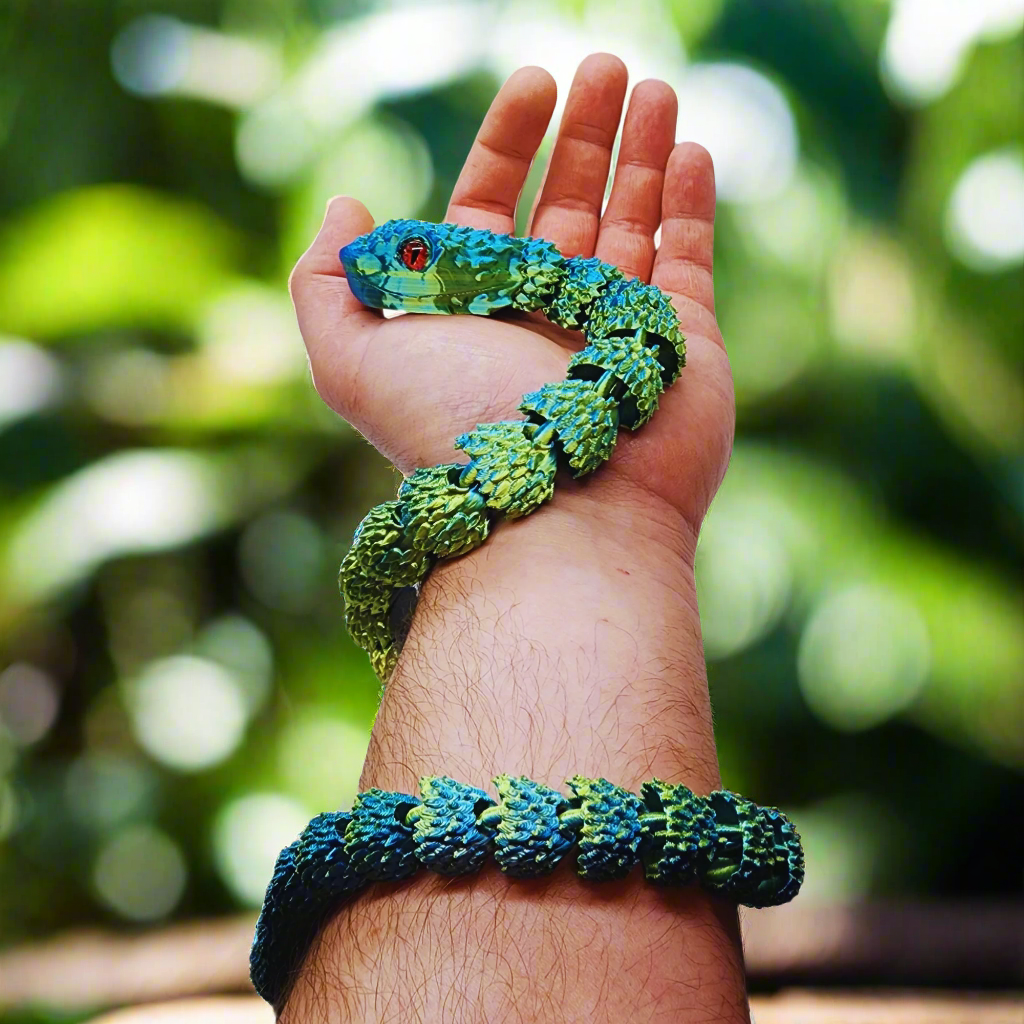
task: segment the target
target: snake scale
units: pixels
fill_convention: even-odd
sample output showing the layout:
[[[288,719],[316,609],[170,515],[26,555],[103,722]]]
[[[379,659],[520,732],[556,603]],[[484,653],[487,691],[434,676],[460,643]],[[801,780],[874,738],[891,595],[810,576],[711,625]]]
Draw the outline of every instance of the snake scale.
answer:
[[[470,461],[418,469],[405,479],[395,499],[374,507],[360,524],[339,572],[349,630],[368,653],[380,679],[385,682],[395,664],[418,587],[437,559],[463,554],[483,543],[496,517],[519,518],[532,512],[552,496],[556,472],[563,465],[581,476],[599,468],[612,454],[620,426],[635,430],[652,418],[663,390],[677,379],[685,361],[685,343],[667,295],[595,258],[563,257],[551,243],[451,225],[399,220],[385,223],[342,248],[340,255],[352,293],[369,307],[432,313],[542,312],[553,324],[582,332],[586,345],[570,359],[567,378],[523,396],[520,420],[483,424],[455,441]],[[598,882],[624,879],[639,862],[649,883],[670,886],[696,884],[714,895],[757,908],[791,901],[804,881],[804,857],[798,833],[783,813],[722,789],[701,797],[679,782],[644,781],[639,796],[602,778],[575,776],[567,780],[570,796],[524,776],[500,775],[492,779],[498,796],[443,776],[422,776],[419,796],[373,788],[357,796],[350,810],[319,814],[278,857],[255,932],[249,965],[255,989],[280,1012],[316,935],[327,920],[370,883],[404,880],[423,867],[450,877],[479,871],[490,857],[511,878],[544,878],[568,858],[582,879]]]
[[[479,425],[454,442],[470,461],[418,469],[405,479],[395,499],[376,506],[360,522],[339,573],[349,632],[368,653],[378,677],[385,682],[394,668],[418,588],[438,559],[465,554],[484,542],[497,516],[520,519],[552,497],[557,469],[567,467],[578,477],[593,472],[611,457],[620,427],[636,431],[654,416],[661,393],[677,379],[685,361],[685,341],[668,295],[596,258],[564,257],[552,243],[537,238],[503,235],[463,226],[393,219],[354,240],[339,252],[351,292],[367,307],[424,313],[488,315],[505,310],[543,313],[553,325],[581,332],[586,345],[570,359],[567,378],[525,395],[519,407],[524,419]]]

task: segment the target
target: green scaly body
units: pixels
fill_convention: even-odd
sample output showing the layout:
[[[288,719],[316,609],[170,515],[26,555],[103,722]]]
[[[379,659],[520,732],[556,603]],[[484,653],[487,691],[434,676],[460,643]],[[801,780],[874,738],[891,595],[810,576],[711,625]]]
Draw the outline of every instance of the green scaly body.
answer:
[[[505,309],[542,312],[555,325],[582,332],[587,345],[570,360],[567,378],[525,395],[519,408],[525,419],[480,425],[456,439],[455,446],[469,456],[470,462],[419,469],[404,481],[396,499],[374,507],[360,523],[339,575],[350,633],[367,652],[380,679],[386,681],[396,662],[403,636],[391,625],[408,594],[413,596],[437,559],[464,554],[483,543],[497,514],[516,519],[534,511],[553,494],[556,472],[562,462],[579,477],[598,469],[612,454],[620,426],[637,430],[655,414],[661,392],[676,380],[685,362],[685,341],[669,298],[657,288],[625,277],[618,269],[593,258],[564,258],[552,244],[535,238],[519,238],[453,225],[401,220],[387,222],[343,248],[340,255],[351,291],[367,306],[415,312],[488,314]]]
[[[456,440],[470,462],[419,469],[404,481],[397,498],[369,511],[340,570],[349,626],[383,680],[390,674],[399,650],[390,625],[399,595],[423,581],[436,559],[465,553],[485,541],[493,516],[523,517],[551,497],[557,465],[563,460],[578,476],[594,470],[610,457],[620,425],[635,430],[656,412],[659,394],[680,374],[686,349],[667,296],[594,259],[565,259],[549,244],[448,225],[394,220],[355,240],[341,252],[350,287],[367,306],[425,312],[486,314],[504,308],[544,312],[553,323],[583,332],[588,345],[571,359],[568,378],[523,397],[521,421],[482,425]],[[597,882],[624,878],[640,862],[648,882],[668,886],[698,884],[712,893],[757,908],[791,901],[804,881],[804,858],[799,836],[784,814],[721,789],[703,798],[678,782],[646,781],[637,795],[602,778],[577,775],[567,780],[570,795],[523,776],[495,776],[496,796],[445,776],[422,776],[419,796],[372,789],[357,795],[351,810],[318,815],[278,859],[256,928],[249,964],[256,991],[280,1011],[322,922],[370,883],[406,879],[422,867],[453,877],[480,870],[490,855],[505,875],[528,879],[549,875],[568,855],[581,878]]]

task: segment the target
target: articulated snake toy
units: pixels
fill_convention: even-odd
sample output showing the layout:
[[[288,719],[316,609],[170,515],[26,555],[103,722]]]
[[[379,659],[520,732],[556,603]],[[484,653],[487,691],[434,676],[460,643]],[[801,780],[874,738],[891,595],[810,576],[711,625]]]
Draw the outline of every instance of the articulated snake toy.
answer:
[[[343,248],[340,255],[352,293],[369,307],[419,312],[489,314],[500,310],[539,311],[559,327],[582,331],[587,345],[569,361],[568,377],[524,396],[521,420],[480,425],[455,441],[471,461],[418,469],[403,482],[396,499],[374,507],[360,524],[339,572],[349,629],[385,683],[397,660],[411,601],[437,559],[463,554],[483,543],[495,518],[527,516],[552,496],[556,472],[563,465],[581,476],[599,468],[612,454],[620,426],[637,430],[655,414],[660,394],[677,379],[685,361],[685,343],[667,295],[594,258],[565,258],[548,242],[450,225],[401,220],[387,222]],[[625,878],[639,862],[649,883],[668,886],[697,885],[718,897],[757,908],[787,903],[798,893],[805,875],[800,837],[783,813],[722,789],[701,797],[679,782],[646,781],[637,795],[602,778],[572,777],[569,795],[523,776],[500,775],[492,780],[498,796],[440,775],[420,778],[420,796],[374,788],[358,795],[351,810],[317,815],[277,860],[256,929],[249,962],[255,990],[279,1011],[323,922],[372,883],[399,881],[424,868],[452,877],[477,872],[489,858],[510,878],[544,878],[568,858],[585,881],[604,882]]]
[[[365,306],[410,312],[490,314],[503,310],[543,313],[552,324],[582,332],[587,345],[570,359],[567,378],[525,395],[519,408],[525,419],[480,425],[457,438],[455,444],[471,461],[418,469],[403,482],[396,499],[374,507],[360,523],[339,574],[349,632],[368,653],[378,677],[386,682],[397,660],[410,601],[438,558],[462,555],[483,543],[499,514],[515,519],[530,514],[551,497],[560,464],[582,476],[599,468],[612,454],[620,427],[635,430],[647,423],[656,411],[660,394],[677,379],[685,361],[685,342],[669,298],[661,291],[595,258],[563,257],[554,245],[538,238],[510,236],[449,224],[392,219],[345,246],[339,254],[352,292]]]

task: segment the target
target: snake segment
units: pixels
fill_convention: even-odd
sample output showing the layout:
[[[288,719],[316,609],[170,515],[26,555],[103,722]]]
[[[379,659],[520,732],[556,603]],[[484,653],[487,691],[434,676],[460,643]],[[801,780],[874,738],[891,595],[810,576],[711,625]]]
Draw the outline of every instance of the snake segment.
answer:
[[[374,507],[360,523],[338,574],[350,633],[367,652],[378,677],[385,682],[396,663],[411,602],[436,560],[465,554],[484,542],[497,516],[515,519],[529,514],[552,497],[558,468],[565,465],[578,477],[596,471],[611,456],[621,426],[634,431],[648,422],[657,410],[660,394],[676,380],[685,362],[685,342],[670,300],[664,293],[595,258],[564,258],[551,243],[446,224],[394,219],[342,248],[340,255],[352,293],[369,307],[437,314],[465,313],[487,315],[504,310],[539,311],[557,326],[582,332],[586,345],[570,359],[567,377],[524,396],[519,408],[525,419],[480,425],[455,440],[470,461],[419,469],[404,481],[396,499]]]
[[[420,778],[420,796],[371,789],[357,796],[351,810],[318,815],[279,856],[258,923],[250,959],[251,977],[258,993],[279,1011],[314,938],[328,917],[371,882],[404,880],[423,867],[447,876],[462,876],[480,870],[489,854],[504,874],[525,879],[548,876],[564,858],[574,854],[577,875],[592,882],[625,878],[639,861],[649,882],[666,886],[697,884],[707,891],[751,907],[774,906],[793,899],[804,877],[804,858],[799,835],[783,813],[723,790],[701,798],[684,785],[653,780],[643,783],[639,796],[602,778],[573,777],[567,781],[570,796],[523,776],[500,775],[493,780],[498,797],[442,775]]]

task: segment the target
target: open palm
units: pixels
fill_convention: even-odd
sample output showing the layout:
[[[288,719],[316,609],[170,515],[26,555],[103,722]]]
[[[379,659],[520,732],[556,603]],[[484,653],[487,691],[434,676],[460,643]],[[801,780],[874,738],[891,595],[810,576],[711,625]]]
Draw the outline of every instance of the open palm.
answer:
[[[612,190],[603,216],[601,210],[627,84],[627,70],[616,57],[600,54],[587,58],[578,69],[528,233],[552,241],[564,255],[595,256],[661,288],[672,297],[687,344],[687,370],[663,398],[656,418],[635,436],[624,430],[611,463],[584,486],[600,501],[631,500],[631,491],[672,507],[696,531],[723,476],[731,448],[734,414],[731,375],[714,312],[712,270],[715,188],[708,152],[693,143],[675,144],[676,96],[664,82],[644,81],[634,89],[626,115]],[[389,319],[360,305],[348,288],[338,256],[339,249],[374,226],[373,217],[357,199],[332,200],[321,231],[292,274],[292,294],[318,393],[405,474],[420,466],[458,461],[452,439],[479,423],[514,418],[523,394],[564,377],[571,353],[583,345],[582,335],[558,329],[538,315],[503,317],[405,315]],[[555,106],[555,82],[540,68],[524,68],[512,75],[492,103],[453,192],[446,221],[512,234],[516,203]]]

